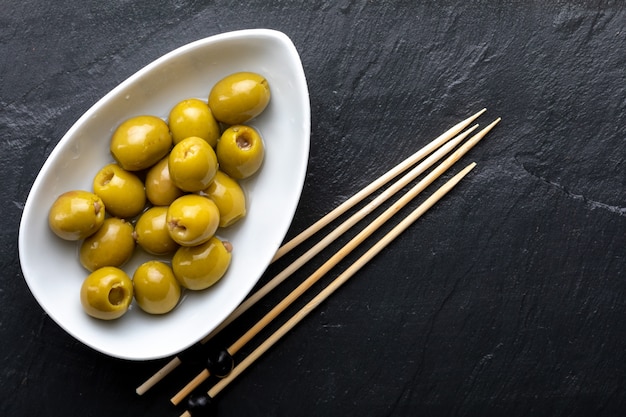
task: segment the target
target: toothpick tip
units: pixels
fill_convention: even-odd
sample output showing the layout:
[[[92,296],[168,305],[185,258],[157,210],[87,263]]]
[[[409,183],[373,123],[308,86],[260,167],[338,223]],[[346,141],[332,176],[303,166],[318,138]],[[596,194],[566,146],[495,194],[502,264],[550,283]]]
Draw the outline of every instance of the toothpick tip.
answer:
[[[467,126],[475,120],[486,111],[486,108],[483,108],[483,109],[479,111],[463,121],[458,124],[457,126],[463,126],[463,127]]]
[[[458,175],[462,176],[463,177],[476,167],[477,163],[476,162],[472,162],[465,167],[465,168],[460,171]]]
[[[491,123],[484,128],[483,129],[481,132],[485,132],[485,133],[489,131],[496,125],[501,121],[501,117],[498,117]]]
[[[491,129],[492,128],[496,125],[501,121],[501,117],[499,117],[493,121],[488,127]]]

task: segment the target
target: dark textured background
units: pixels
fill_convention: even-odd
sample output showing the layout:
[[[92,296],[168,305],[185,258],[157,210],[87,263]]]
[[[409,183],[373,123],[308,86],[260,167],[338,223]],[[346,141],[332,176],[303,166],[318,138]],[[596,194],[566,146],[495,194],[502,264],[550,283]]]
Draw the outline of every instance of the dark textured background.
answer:
[[[261,27],[278,29],[290,36],[300,53],[309,84],[312,113],[311,154],[307,180],[290,235],[295,234],[454,123],[485,106],[482,125],[501,115],[502,123],[463,161],[479,164],[461,185],[382,253],[219,396],[219,416],[479,416],[619,416],[626,410],[626,163],[626,7],[623,2],[546,2],[478,1],[404,2],[174,1],[166,2],[2,0],[0,18],[0,182],[4,226],[0,230],[0,416],[178,416],[181,412],[167,401],[200,367],[185,365],[141,398],[133,390],[165,361],[134,363],[108,358],[81,345],[61,330],[38,306],[22,278],[17,251],[18,224],[29,189],[48,153],[78,117],[114,86],[159,56],[189,42],[225,31]],[[294,286],[297,279],[281,287],[222,337],[230,342]],[[297,275],[301,279],[323,262],[321,257]],[[288,258],[272,267],[266,278],[287,264]],[[324,256],[340,248],[339,241]],[[344,268],[356,253],[336,270]]]

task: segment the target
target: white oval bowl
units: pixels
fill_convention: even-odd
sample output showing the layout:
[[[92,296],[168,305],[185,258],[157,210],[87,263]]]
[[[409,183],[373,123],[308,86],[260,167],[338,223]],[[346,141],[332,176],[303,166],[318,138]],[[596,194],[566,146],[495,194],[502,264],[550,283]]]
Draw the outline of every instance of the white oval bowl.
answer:
[[[251,29],[220,34],[185,45],[156,60],[123,82],[94,105],[73,125],[50,154],[33,184],[22,214],[19,237],[19,254],[24,277],[34,297],[49,316],[73,337],[100,352],[118,358],[133,360],[157,359],[175,354],[196,343],[221,323],[241,302],[261,277],[284,238],[293,219],[305,179],[310,145],[310,106],[307,84],[298,52],[289,38],[281,32],[263,29]],[[192,97],[207,99],[211,87],[224,76],[237,71],[256,71],[268,79],[272,95],[270,103],[263,114],[249,123],[260,131],[267,149],[264,163],[257,175],[241,183],[247,195],[247,216],[232,228],[220,229],[218,235],[230,241],[234,247],[231,266],[220,282],[205,291],[187,292],[179,306],[167,315],[155,316],[144,313],[133,303],[130,310],[120,319],[108,322],[91,318],[82,310],[79,294],[81,283],[89,273],[78,262],[77,243],[62,241],[50,231],[47,222],[48,209],[59,194],[72,189],[92,190],[92,178],[100,168],[112,160],[109,150],[110,137],[114,129],[127,118],[145,113],[165,118],[178,101]],[[132,260],[123,267],[131,276],[138,265],[151,257],[139,250]]]

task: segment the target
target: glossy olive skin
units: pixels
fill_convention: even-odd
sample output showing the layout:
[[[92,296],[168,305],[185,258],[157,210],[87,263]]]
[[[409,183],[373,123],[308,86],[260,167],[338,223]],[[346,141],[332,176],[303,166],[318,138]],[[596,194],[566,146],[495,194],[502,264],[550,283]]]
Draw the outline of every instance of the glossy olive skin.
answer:
[[[192,246],[201,244],[209,240],[215,233],[219,225],[219,210],[214,202],[207,198],[199,195],[189,194],[178,198],[168,208],[166,219],[167,224],[170,235],[175,242],[182,246]]]
[[[168,164],[170,177],[175,186],[185,191],[190,192],[200,191],[206,188],[213,179],[218,169],[217,157],[212,147],[204,140],[198,137],[189,137],[184,139],[174,146],[169,155]]]
[[[135,247],[135,241],[133,237],[133,226],[128,222],[118,218],[112,217],[106,218],[98,231],[84,240],[81,245],[79,251],[79,258],[82,265],[88,270],[92,272],[104,266],[112,266],[119,267],[123,265],[132,257]]]
[[[129,171],[137,171],[149,168],[165,156],[167,155],[173,143],[169,128],[166,122],[155,116],[146,115],[144,116],[137,116],[124,121],[115,131],[111,139],[110,148],[111,153],[120,166]]]
[[[177,198],[184,194],[183,190],[178,188],[171,179],[169,172],[169,163],[168,165],[169,156],[166,156],[150,168],[147,173],[144,184],[147,198],[154,206],[166,206],[172,203]]]
[[[162,262],[153,260],[145,262],[137,268],[133,276],[134,297],[139,307],[144,311],[151,314],[164,314],[169,312],[174,309],[180,300],[181,290],[180,286],[173,273],[171,267]]]
[[[164,255],[172,253],[180,246],[171,238],[167,224],[167,215],[168,207],[164,206],[156,206],[150,208],[140,215],[136,223],[133,236],[140,247],[147,252],[154,255]]]
[[[246,199],[245,194],[238,182],[230,177],[222,171],[218,171],[210,185],[201,194],[206,196],[216,203],[220,213],[220,227],[227,227],[234,224],[246,215]]]
[[[107,212],[113,216],[126,219],[131,218],[139,214],[144,208],[146,201],[146,195],[144,185],[137,175],[120,167],[119,165],[113,163],[105,166],[98,172],[94,178],[92,186],[95,194],[101,198],[105,205]]]
[[[176,104],[171,110],[168,118],[168,122],[174,144],[178,143],[185,138],[194,136],[204,139],[210,146],[215,147],[220,135],[220,128],[207,103],[198,99],[193,98],[184,100]]]
[[[200,245],[192,247],[182,247],[177,250],[172,259],[172,267],[175,276],[181,286],[191,290],[202,290],[210,287],[219,281],[227,271],[231,261],[232,246],[227,242],[222,242],[218,237],[212,237],[210,240]]]
[[[80,294],[81,303],[85,312],[92,317],[103,320],[113,320],[122,317],[127,311],[133,299],[133,285],[129,276],[121,269],[114,267],[103,267],[91,273],[84,281],[81,287]]]
[[[265,149],[263,141],[258,131],[251,126],[241,125],[231,126],[231,127],[224,131],[217,145],[216,153],[220,169],[233,178],[238,180],[247,178],[255,174],[260,168],[263,162],[265,153]]]
[[[266,79],[262,75],[251,72],[239,72],[226,76],[215,84],[209,94],[208,104],[215,118],[219,121],[228,125],[242,124],[261,114],[265,109],[269,103],[271,95],[269,85]]]
[[[83,239],[95,233],[101,226],[105,218],[105,206],[100,197],[93,193],[81,190],[75,190],[66,192],[60,195],[51,206],[48,215],[48,222],[49,226],[54,233],[62,239],[70,241],[75,241]]]

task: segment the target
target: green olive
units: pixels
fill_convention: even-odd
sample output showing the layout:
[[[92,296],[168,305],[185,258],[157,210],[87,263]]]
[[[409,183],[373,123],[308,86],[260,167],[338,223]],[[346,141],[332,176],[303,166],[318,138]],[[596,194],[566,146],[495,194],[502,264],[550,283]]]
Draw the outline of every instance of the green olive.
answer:
[[[218,168],[217,158],[214,150],[206,141],[198,137],[189,137],[184,139],[174,146],[169,155],[168,163],[170,178],[175,185],[182,190],[190,192],[200,191],[206,188],[213,179]]]
[[[121,167],[129,171],[138,171],[148,168],[153,165],[165,156],[169,151],[172,145],[172,138],[167,123],[158,117],[147,115],[145,116],[137,116],[123,122],[115,131],[112,137],[110,145],[110,150],[113,156]]]
[[[84,281],[81,287],[80,296],[81,303],[85,312],[92,317],[104,320],[111,320],[116,319],[124,315],[128,309],[132,301],[133,295],[133,285],[131,280],[123,270],[115,267],[103,267],[91,273]]]
[[[105,166],[97,173],[93,181],[93,187],[94,193],[100,197],[104,203],[107,211],[113,216],[121,218],[131,218],[139,214],[144,208],[146,201],[146,195],[143,182],[133,173],[123,169],[118,165],[113,163]]]
[[[159,261],[152,260],[144,263],[137,268],[133,276],[134,297],[139,307],[144,311],[151,314],[164,314],[170,311],[178,304],[181,293],[181,288],[173,273],[171,267],[164,263]]]
[[[168,161],[169,157],[168,155],[150,168],[146,174],[145,187],[147,199],[155,206],[167,206],[177,198],[183,195],[185,193],[176,186],[170,178]]]
[[[166,219],[167,224],[170,235],[175,242],[182,246],[192,246],[202,244],[211,238],[215,233],[219,225],[219,210],[213,201],[203,196],[193,194],[190,194],[177,198],[168,208]]]
[[[219,121],[229,125],[242,124],[261,114],[268,104],[270,100],[270,90],[268,82],[262,75],[251,72],[239,72],[230,75],[222,79],[215,84],[209,94],[208,104],[215,118]]]
[[[105,266],[113,266],[118,267],[124,265],[131,257],[135,248],[135,241],[133,237],[133,226],[129,223],[119,218],[111,217],[104,220],[103,224],[97,232],[84,240],[79,250],[79,258],[82,265],[90,272]]]
[[[48,219],[49,226],[56,235],[65,240],[74,241],[81,240],[95,233],[101,226],[105,218],[105,206],[100,197],[93,193],[81,190],[76,190],[63,193],[56,199],[49,210]]]
[[[220,227],[227,227],[235,223],[246,215],[246,199],[243,191],[238,182],[230,177],[222,171],[218,171],[215,177],[207,189],[201,193],[214,201],[218,208],[220,213]]]
[[[192,247],[182,247],[177,250],[172,259],[172,267],[175,276],[181,286],[191,290],[203,290],[213,285],[223,277],[229,267],[231,259],[232,245],[228,242],[223,242],[216,237],[213,237],[204,244]]]
[[[250,126],[242,125],[236,125],[225,130],[218,142],[216,153],[220,169],[233,178],[238,179],[248,178],[258,171],[262,164],[264,157],[264,144],[260,135],[257,130]]]
[[[134,235],[136,241],[139,246],[147,252],[154,255],[165,255],[173,252],[178,248],[178,244],[171,238],[166,219],[168,207],[162,206],[154,206],[145,211],[138,219],[135,226]]]
[[[202,138],[214,148],[220,135],[220,128],[207,103],[198,99],[186,99],[176,104],[170,112],[168,121],[174,144],[175,144],[188,137],[194,136]]]

